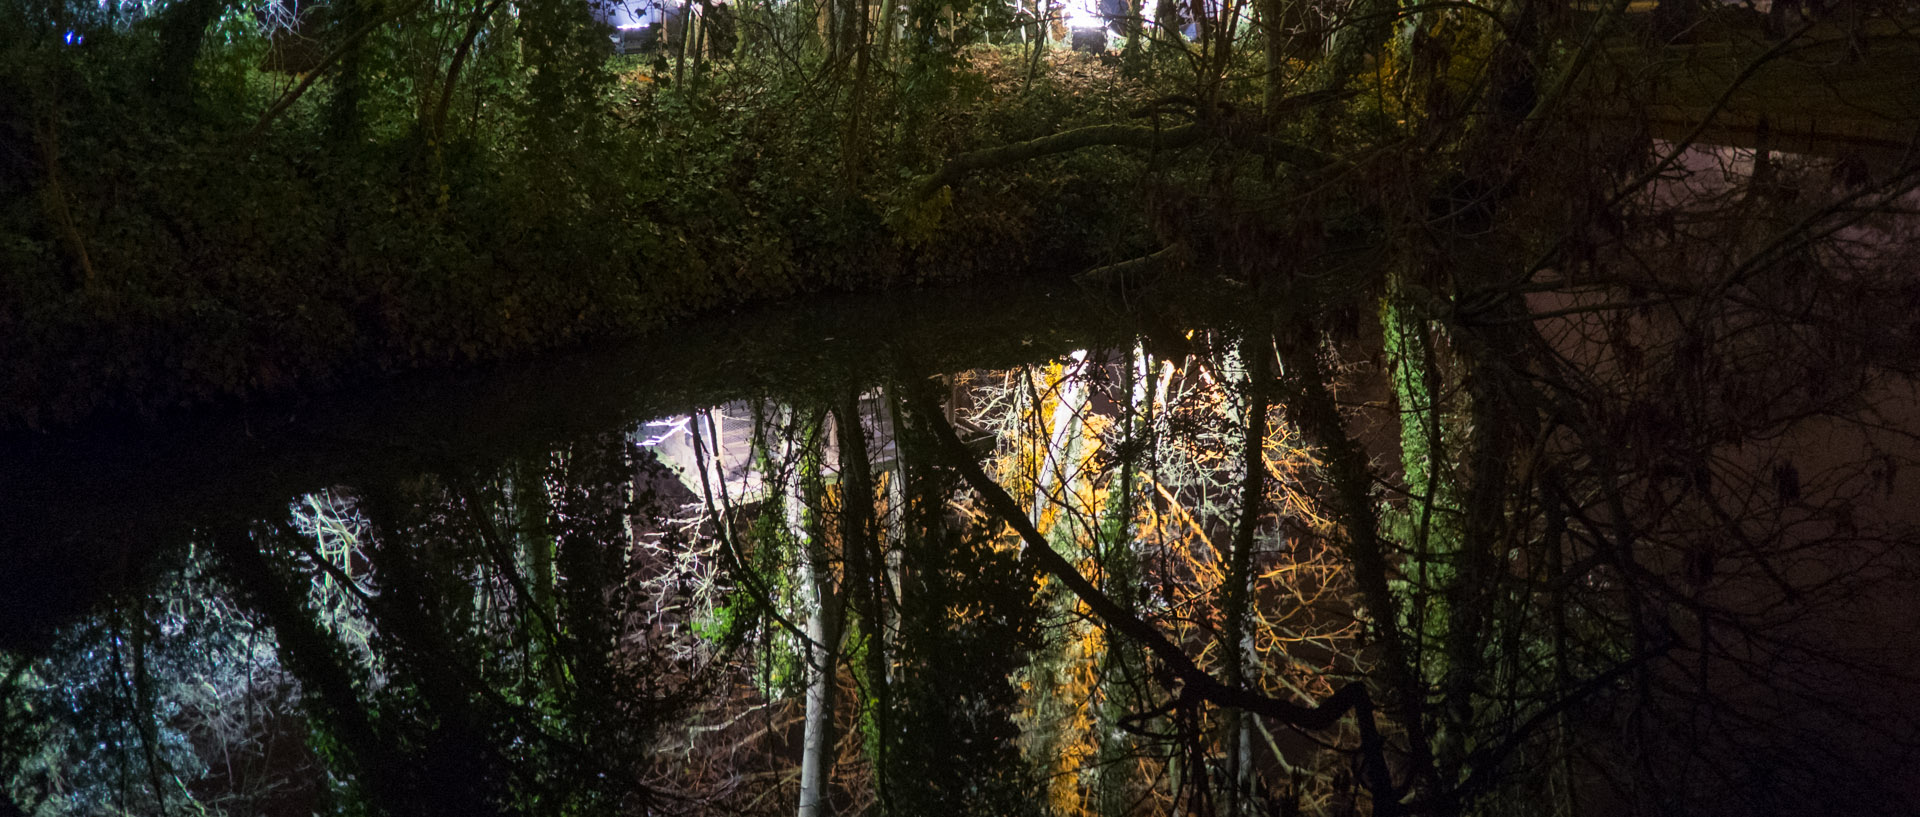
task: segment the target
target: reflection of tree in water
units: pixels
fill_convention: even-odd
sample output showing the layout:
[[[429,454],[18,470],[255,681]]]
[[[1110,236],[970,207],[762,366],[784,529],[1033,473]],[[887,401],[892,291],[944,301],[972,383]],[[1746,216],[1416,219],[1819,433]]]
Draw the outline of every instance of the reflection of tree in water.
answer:
[[[996,428],[1003,443],[998,476],[1013,496],[1034,498],[1027,511],[1052,546],[1128,610],[1165,631],[1207,670],[1283,694],[1328,695],[1330,677],[1356,672],[1353,619],[1340,596],[1349,591],[1325,548],[1326,523],[1304,500],[1301,470],[1311,464],[1297,438],[1278,432],[1254,437],[1259,465],[1255,513],[1244,517],[1249,373],[1230,337],[1195,336],[1196,353],[1157,357],[1139,348],[1092,355],[1077,353],[1063,363],[1001,375],[997,386],[973,390],[971,423]],[[1164,812],[1211,802],[1324,803],[1336,784],[1328,756],[1274,734],[1257,720],[1226,712],[1176,711],[1167,718],[1139,719],[1162,703],[1146,656],[1128,639],[1113,640],[1057,582],[1049,582],[1053,623],[1047,650],[1027,672],[1030,760],[1052,771],[1050,803],[1057,813]],[[1277,761],[1287,765],[1278,782],[1256,783],[1256,766],[1271,767]]]
[[[768,394],[639,433],[577,439],[539,458],[366,483],[302,498],[290,518],[209,531],[149,601],[124,601],[68,631],[51,657],[8,663],[7,744],[45,747],[9,768],[13,799],[48,812],[92,809],[269,811],[287,803],[410,812],[1327,813],[1738,813],[1806,807],[1811,792],[1855,812],[1892,811],[1914,699],[1885,642],[1910,620],[1912,513],[1900,504],[1911,448],[1911,230],[1892,218],[1908,183],[1774,153],[1696,151],[1624,172],[1645,178],[1593,212],[1591,230],[1533,235],[1512,224],[1499,241],[1457,237],[1382,260],[1377,346],[1351,342],[1311,311],[1275,308],[1228,331],[1165,332],[1015,368]]]
[[[271,633],[260,631],[232,604],[232,592],[203,547],[177,552],[146,599],[116,599],[101,615],[68,627],[40,661],[10,657],[5,664],[5,696],[0,698],[0,774],[10,781],[9,794],[32,813],[158,813],[185,805],[191,796],[210,805],[244,811],[265,810],[280,805],[296,808],[311,797],[311,784],[288,786],[286,776],[313,780],[321,773],[301,744],[296,717],[290,719],[296,693],[276,664]]]
[[[1610,756],[1584,746],[1569,749],[1617,779],[1628,779],[1705,814],[1813,808],[1880,814],[1914,792],[1882,749],[1903,744],[1917,713],[1899,700],[1912,682],[1873,641],[1907,632],[1911,614],[1889,584],[1912,580],[1912,514],[1896,496],[1897,461],[1911,461],[1912,398],[1910,321],[1912,221],[1886,217],[1911,202],[1912,170],[1862,177],[1853,158],[1831,161],[1771,153],[1759,150],[1673,149],[1672,178],[1627,198],[1612,239],[1567,242],[1564,274],[1584,282],[1578,293],[1528,296],[1540,330],[1522,364],[1494,382],[1509,423],[1536,452],[1508,478],[1514,493],[1498,517],[1500,534],[1538,576],[1566,575],[1551,591],[1491,603],[1520,605],[1496,619],[1555,623],[1538,634],[1563,673],[1637,660],[1631,692],[1593,694],[1564,721],[1568,741],[1616,748]],[[1543,552],[1527,535],[1559,546]]]
[[[687,627],[689,616],[659,613],[699,606],[710,577],[686,565],[687,540],[658,489],[670,483],[656,463],[615,435],[576,442],[542,462],[512,463],[491,474],[449,472],[305,497],[289,520],[216,531],[149,601],[73,628],[51,659],[13,668],[8,725],[44,752],[27,760],[19,778],[38,790],[14,795],[36,813],[112,810],[151,813],[198,806],[244,813],[331,807],[387,813],[483,814],[527,810],[644,810],[660,788],[651,781],[656,737],[710,677],[711,652]],[[23,706],[43,713],[51,703],[69,711],[64,726],[19,720]],[[288,717],[304,710],[312,731]]]
[[[622,435],[575,442],[543,464],[521,463],[492,476],[441,473],[359,490],[357,505],[368,521],[372,544],[362,549],[375,589],[362,600],[375,627],[372,661],[360,665],[316,622],[303,591],[339,568],[312,570],[311,543],[286,526],[220,534],[222,552],[249,587],[253,608],[277,630],[285,663],[303,688],[338,779],[353,781],[343,796],[368,798],[376,809],[403,812],[485,813],[523,808],[601,807],[622,810],[645,803],[644,759],[658,729],[705,673],[704,663],[686,648],[692,634],[655,626],[648,614],[654,606],[691,598],[690,584],[658,581],[658,572],[675,564],[642,562],[627,544],[635,531],[671,526],[652,491],[635,489],[636,458]],[[305,565],[286,558],[306,551]]]

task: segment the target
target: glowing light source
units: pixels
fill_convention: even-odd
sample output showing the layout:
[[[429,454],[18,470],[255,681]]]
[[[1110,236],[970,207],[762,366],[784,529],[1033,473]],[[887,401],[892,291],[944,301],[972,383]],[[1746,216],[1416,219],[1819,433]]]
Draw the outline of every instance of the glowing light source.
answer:
[[[1105,23],[1099,16],[1097,8],[1098,0],[1065,0],[1058,6],[1068,29],[1093,29],[1102,27]]]

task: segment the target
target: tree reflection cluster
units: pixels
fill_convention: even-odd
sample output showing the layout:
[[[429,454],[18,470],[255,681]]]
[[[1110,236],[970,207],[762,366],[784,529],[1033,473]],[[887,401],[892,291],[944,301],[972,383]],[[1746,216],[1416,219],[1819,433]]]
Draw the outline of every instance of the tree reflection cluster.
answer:
[[[1909,798],[1916,679],[1889,644],[1914,635],[1913,370],[1911,223],[1886,215],[1911,199],[1913,170],[1858,179],[1836,161],[1678,148],[1638,169],[1588,235],[1506,232],[1498,243],[1446,236],[1444,252],[1388,255],[1369,317],[1343,332],[1250,286],[1258,308],[1184,332],[1172,307],[1147,330],[1020,365],[933,372],[891,349],[887,373],[759,391],[718,406],[555,443],[542,455],[424,469],[299,496],[280,518],[203,528],[161,568],[162,580],[66,627],[46,653],[5,657],[5,796],[26,813],[745,814],[1745,814],[1828,806],[1830,813],[1896,813]]]
[[[1154,670],[1137,645],[1112,639],[1071,593],[1044,575],[993,515],[975,504],[891,386],[811,404],[764,399],[702,411],[690,419],[570,443],[539,459],[326,490],[297,498],[285,518],[201,533],[184,561],[138,605],[168,605],[166,616],[118,609],[68,630],[51,657],[13,663],[8,726],[45,751],[18,759],[12,796],[33,813],[219,808],[235,813],[326,808],[392,813],[786,810],[802,795],[794,768],[815,764],[817,809],[1017,814],[1170,808],[1178,798],[1208,798],[1214,717],[1133,718],[1156,705]],[[1277,487],[1263,512],[1253,604],[1263,611],[1241,644],[1220,643],[1220,602],[1237,477],[1219,473],[1246,409],[1246,374],[1232,358],[1166,360],[1123,348],[1015,370],[966,372],[947,378],[954,419],[990,450],[1000,477],[1024,495],[1055,549],[1212,664],[1243,653],[1265,685],[1310,696],[1326,692],[1328,672],[1351,675],[1356,624],[1342,601],[1340,570],[1321,545],[1287,541],[1278,519],[1325,532],[1326,522],[1304,511],[1299,440],[1267,439],[1261,468]],[[33,718],[61,688],[75,723],[114,734],[62,733]],[[147,615],[151,636],[133,658],[100,650],[128,643],[127,615]],[[1246,721],[1237,740],[1277,744],[1270,730]],[[1296,756],[1304,798],[1318,768]],[[208,764],[237,757],[256,767],[243,774]],[[66,777],[116,784],[65,786]]]

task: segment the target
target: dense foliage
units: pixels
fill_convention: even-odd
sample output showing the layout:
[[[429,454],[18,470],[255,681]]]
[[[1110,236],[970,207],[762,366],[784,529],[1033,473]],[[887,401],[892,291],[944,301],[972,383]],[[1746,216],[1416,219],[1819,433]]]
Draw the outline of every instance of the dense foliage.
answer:
[[[842,376],[809,347],[775,368],[820,368],[810,387],[741,386],[723,407],[599,427],[481,466],[459,458],[305,488],[288,514],[208,523],[165,569],[174,589],[111,598],[40,651],[5,656],[0,716],[7,806],[58,811],[268,810],[279,786],[300,811],[502,813],[1575,814],[1901,813],[1920,710],[1902,639],[1914,638],[1917,326],[1913,71],[1920,47],[1899,9],[1775,7],[1770,16],[1670,2],[1642,17],[1624,3],[1200,2],[1108,11],[1113,49],[1067,55],[1052,5],[687,2],[662,51],[613,57],[587,3],[335,2],[306,27],[234,2],[184,0],[151,9],[9,2],[0,18],[0,344],[9,422],[35,424],[487,359],[623,333],[742,299],[1024,272],[1074,276],[1087,308],[1130,316],[1124,340],[1030,352],[1017,367],[932,368],[887,337],[862,350],[884,372]],[[212,759],[294,741],[292,759],[217,773]]]
[[[1086,170],[1012,180],[960,200],[945,236],[896,241],[894,191],[913,170],[962,141],[1035,135],[1099,115],[1113,100],[1080,99],[1089,80],[1021,79],[1021,55],[904,47],[856,83],[845,60],[808,43],[794,7],[742,9],[737,57],[712,47],[615,58],[587,3],[244,4],[213,1],[150,4],[8,3],[0,9],[0,271],[0,341],[9,349],[0,388],[9,426],[63,423],[107,410],[161,410],[214,398],[330,385],[378,372],[481,360],[640,331],[718,305],[827,288],[883,286],[1034,269],[1084,256],[1097,234],[1125,231],[1123,181]]]
[[[1607,131],[1603,148],[1575,136],[1595,115],[1641,117],[1648,102],[1754,116],[1752,96],[1810,93],[1782,57],[1861,51],[1883,28],[1849,27],[1842,47],[1770,49],[1744,19],[1688,11],[1688,39],[1738,34],[1715,58],[1753,90],[1715,100],[1717,88],[1656,81],[1628,43],[1670,37],[1668,16],[1644,24],[1546,1],[1398,11],[1364,2],[1280,2],[1081,6],[983,2],[774,2],[662,4],[667,23],[642,47],[604,24],[625,7],[581,0],[334,2],[10,0],[0,8],[0,223],[0,398],[6,427],[59,425],[102,413],[155,412],[220,398],[335,385],[379,372],[466,363],[643,331],[712,307],[827,288],[897,286],[984,275],[1063,274],[1168,249],[1247,279],[1273,278],[1279,264],[1323,265],[1325,251],[1371,247],[1414,211],[1459,213],[1427,223],[1448,233],[1474,232],[1477,205],[1536,157],[1570,149],[1630,156],[1646,148],[1646,130]],[[1888,113],[1889,90],[1863,70],[1820,73],[1820,90],[1849,89],[1830,110],[1857,122]],[[1377,272],[1327,283],[1340,291],[1382,286]],[[1069,18],[1095,51],[1067,52]]]

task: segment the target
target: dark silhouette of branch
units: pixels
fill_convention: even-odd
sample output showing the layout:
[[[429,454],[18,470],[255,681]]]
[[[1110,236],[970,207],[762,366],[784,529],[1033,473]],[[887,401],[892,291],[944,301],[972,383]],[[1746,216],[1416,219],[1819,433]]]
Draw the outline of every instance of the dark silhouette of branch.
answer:
[[[1099,146],[1131,147],[1152,150],[1169,150],[1187,147],[1201,141],[1210,131],[1198,123],[1168,129],[1139,125],[1094,125],[1066,131],[1026,141],[964,153],[949,159],[942,169],[920,181],[916,187],[915,198],[924,200],[935,194],[943,187],[956,183],[972,172],[1005,166],[1045,156]]]
[[[358,46],[358,42],[386,23],[406,16],[425,5],[426,0],[417,0],[388,15],[376,16],[344,36],[336,47],[324,56],[312,70],[308,72],[296,86],[285,93],[261,115],[247,135],[249,139],[258,138],[272,122],[289,108],[322,76],[338,61]]]
[[[1083,286],[1124,290],[1138,287],[1157,275],[1170,269],[1175,269],[1190,263],[1192,252],[1184,243],[1177,242],[1151,254],[1087,270],[1073,276],[1074,282]]]
[[[1200,108],[1195,110],[1196,122],[1170,128],[1145,125],[1106,124],[1082,127],[1021,142],[968,152],[951,158],[940,170],[925,177],[915,186],[914,199],[925,200],[976,171],[1002,167],[1037,158],[1096,146],[1129,147],[1151,150],[1173,150],[1188,147],[1213,136],[1249,143],[1254,149],[1285,163],[1308,167],[1321,167],[1329,162],[1323,154],[1308,147],[1273,137],[1268,131],[1277,123],[1258,118],[1233,115],[1231,111]],[[1351,98],[1356,93],[1341,91],[1317,91],[1281,99],[1273,107],[1273,114],[1284,115]],[[1153,104],[1162,107],[1171,102],[1199,103],[1185,97],[1169,97]]]
[[[1174,708],[1187,703],[1202,701],[1267,717],[1301,730],[1318,731],[1332,727],[1351,709],[1362,735],[1362,751],[1369,768],[1367,786],[1374,796],[1375,814],[1398,814],[1398,796],[1391,785],[1384,758],[1384,742],[1374,721],[1372,698],[1362,682],[1349,682],[1319,704],[1310,706],[1276,698],[1246,688],[1225,684],[1198,666],[1185,651],[1154,626],[1130,612],[1107,595],[1055,550],[1008,492],[985,473],[932,400],[915,390],[908,390],[907,408],[927,426],[945,458],[982,497],[989,510],[1017,532],[1027,545],[1025,555],[1081,599],[1099,621],[1148,648],[1181,685]]]
[[[429,134],[436,140],[443,140],[446,119],[459,77],[473,47],[485,29],[485,23],[506,0],[490,0],[475,11],[464,35],[449,64],[438,101],[433,110],[429,125]]]
[[[1581,683],[1552,703],[1535,712],[1511,731],[1504,741],[1473,751],[1467,758],[1471,771],[1458,785],[1430,800],[1408,804],[1406,813],[1458,814],[1470,807],[1475,800],[1491,791],[1498,780],[1497,773],[1503,762],[1515,752],[1549,720],[1590,699],[1596,694],[1652,661],[1668,654],[1677,643],[1670,639],[1638,656],[1623,662]]]

